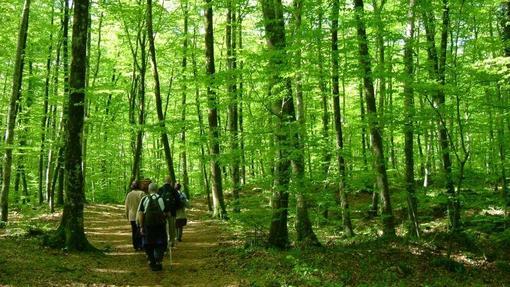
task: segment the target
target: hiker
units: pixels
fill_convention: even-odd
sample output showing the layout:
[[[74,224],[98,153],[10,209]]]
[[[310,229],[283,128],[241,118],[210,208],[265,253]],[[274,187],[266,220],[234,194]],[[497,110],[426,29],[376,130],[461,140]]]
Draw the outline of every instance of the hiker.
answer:
[[[132,235],[132,240],[133,248],[137,251],[142,249],[142,237],[140,233],[139,228],[136,221],[137,215],[137,211],[141,200],[145,193],[140,189],[139,182],[135,180],[132,183],[130,187],[131,191],[126,195],[125,203],[125,207],[126,217],[129,222],[130,220]]]
[[[169,242],[171,247],[175,246],[176,231],[175,222],[177,207],[179,199],[179,193],[175,189],[172,183],[170,176],[165,177],[165,184],[160,188],[158,192],[160,196],[164,198],[166,209],[165,211],[168,215],[167,220],[167,233]]]
[[[165,204],[163,198],[157,194],[158,188],[155,183],[151,183],[148,188],[149,194],[142,198],[139,208],[140,220],[141,228],[140,228],[143,238],[143,244],[148,257],[151,270],[156,271],[162,270],[162,262],[167,245]]]
[[[180,243],[182,241],[183,229],[183,227],[187,225],[187,220],[185,208],[189,207],[189,203],[185,193],[181,190],[181,186],[178,182],[175,187],[179,194],[179,201],[178,208],[176,214],[176,219],[175,224],[177,232],[177,239]]]

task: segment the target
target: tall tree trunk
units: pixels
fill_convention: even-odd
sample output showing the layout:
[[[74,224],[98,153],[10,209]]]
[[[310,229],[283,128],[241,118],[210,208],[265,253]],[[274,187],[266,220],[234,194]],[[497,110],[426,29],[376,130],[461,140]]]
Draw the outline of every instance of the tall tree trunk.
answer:
[[[372,141],[373,164],[377,177],[377,183],[381,196],[383,232],[385,236],[395,236],[394,218],[391,205],[388,180],[385,163],[382,135],[377,115],[370,57],[364,19],[364,8],[363,0],[354,0],[356,24],[357,22],[357,30],[359,49],[359,58],[360,66],[363,72],[364,84],[369,124]]]
[[[239,121],[239,136],[241,159],[241,174],[242,184],[245,185],[246,183],[246,155],[245,148],[244,125],[244,99],[243,101],[244,93],[244,80],[243,73],[244,65],[243,56],[239,55],[240,59],[238,72],[239,78],[239,87],[238,91],[239,107],[238,115]],[[241,13],[241,5],[238,5],[238,20],[237,24],[238,40],[238,49],[239,53],[243,53],[243,34],[242,29],[243,17]]]
[[[431,8],[427,6],[422,7],[424,24],[426,30],[427,46],[427,50],[429,61],[431,75],[437,82],[439,86],[438,90],[433,95],[432,103],[436,113],[436,119],[443,166],[443,170],[445,174],[446,186],[446,190],[448,198],[448,205],[447,203],[448,213],[449,227],[453,232],[460,228],[460,204],[458,194],[455,190],[452,175],[452,165],[450,157],[450,146],[448,138],[448,130],[446,121],[444,116],[445,96],[444,86],[445,84],[445,72],[448,30],[449,30],[449,8],[447,0],[443,0],[443,18],[441,36],[440,52],[438,57],[435,42],[435,20]]]
[[[334,119],[336,138],[336,156],[339,172],[339,183],[337,197],[339,202],[340,202],[342,214],[342,222],[344,230],[346,236],[351,237],[354,235],[350,215],[349,206],[346,192],[347,186],[347,177],[345,160],[344,155],[344,149],[342,123],[339,96],[339,62],[338,39],[339,13],[339,0],[334,0],[332,6],[332,17],[331,21],[332,25],[332,51],[331,55],[332,69],[332,91],[333,97]]]
[[[234,205],[233,212],[240,212],[240,198],[239,193],[241,188],[240,179],[239,141],[239,131],[238,127],[239,123],[238,112],[238,103],[239,103],[237,87],[237,53],[236,49],[237,43],[236,39],[237,37],[236,28],[237,24],[236,17],[236,5],[234,0],[229,0],[228,5],[227,18],[226,37],[227,57],[229,73],[228,86],[228,90],[230,98],[229,111],[229,121],[230,145],[232,157],[231,174],[233,186]]]
[[[49,124],[48,110],[49,102],[48,104],[50,87],[51,71],[52,58],[53,46],[53,37],[54,15],[54,11],[56,5],[52,4],[51,21],[50,27],[51,31],[49,37],[49,41],[48,54],[46,64],[45,86],[44,90],[43,103],[43,115],[41,121],[41,139],[39,152],[38,175],[38,194],[39,204],[42,204],[43,200],[43,188],[44,168],[44,164],[47,132],[46,129]]]
[[[194,81],[195,85],[195,102],[199,127],[200,143],[200,167],[204,192],[207,196],[208,211],[213,211],[212,203],[211,198],[211,191],[210,187],[208,174],[206,166],[206,161],[205,150],[210,148],[204,144],[205,137],[205,131],[200,101],[200,94],[198,76],[198,71],[195,51],[197,50],[197,41],[196,37],[197,33],[197,27],[194,27],[193,44],[192,54],[193,76]]]
[[[145,31],[139,31],[137,37],[137,48],[139,44],[140,60],[140,64],[137,63],[137,54],[133,54],[133,59],[137,67],[139,75],[138,76],[139,81],[135,89],[138,96],[138,125],[136,129],[136,136],[135,149],[133,155],[132,173],[130,182],[136,179],[141,179],[141,164],[143,156],[143,141],[145,120],[146,116],[145,107],[145,101],[146,75],[147,65],[146,42],[147,35]]]
[[[411,236],[419,237],[420,233],[418,221],[417,206],[417,200],[415,192],[414,167],[414,152],[413,147],[414,127],[414,91],[413,87],[414,67],[413,56],[414,38],[415,16],[415,8],[416,0],[409,0],[408,8],[406,33],[405,40],[404,61],[406,77],[404,81],[404,97],[405,121],[404,125],[405,143],[404,152],[405,150],[406,170],[406,185],[409,217],[410,223],[410,232]]]
[[[189,17],[188,6],[188,0],[184,0],[182,4],[183,11],[184,15],[184,21],[183,25],[184,29],[183,52],[182,65],[181,63],[182,73],[182,98],[181,119],[182,123],[181,136],[182,151],[180,156],[181,160],[182,183],[183,191],[186,194],[187,198],[190,198],[189,187],[189,179],[187,161],[186,131],[187,124],[186,123],[186,102],[187,90],[186,88],[187,84],[186,80],[187,58],[189,38],[188,33],[188,21]]]
[[[72,50],[72,60],[70,68],[70,82],[69,80],[70,91],[68,104],[69,114],[69,118],[66,128],[66,137],[67,147],[65,153],[65,201],[62,219],[55,239],[69,250],[76,250],[80,251],[93,250],[93,246],[89,243],[84,232],[84,208],[85,196],[83,182],[84,184],[82,165],[82,142],[84,118],[86,71],[86,61],[87,55],[86,51],[88,23],[89,19],[89,0],[75,0],[74,5],[73,27]]]
[[[213,196],[213,217],[224,219],[227,219],[227,214],[223,194],[221,169],[219,160],[220,152],[220,142],[219,135],[220,129],[218,123],[218,99],[215,90],[215,71],[214,48],[213,21],[213,15],[212,0],[206,0],[207,7],[205,12],[206,24],[205,39],[206,73],[208,77],[207,89],[208,101],[208,109],[209,135],[211,163],[212,192]]]
[[[21,96],[24,60],[28,29],[30,6],[31,0],[25,0],[18,38],[16,54],[14,67],[12,93],[10,98],[7,118],[5,135],[4,139],[5,149],[3,162],[2,187],[0,197],[0,221],[8,221],[8,198],[10,185],[12,162],[12,154],[14,139],[14,132],[16,121],[18,102]]]
[[[498,149],[500,161],[500,172],[502,188],[504,198],[505,202],[505,213],[508,217],[508,210],[510,207],[510,189],[507,178],[506,162],[506,156],[504,130],[504,116],[505,112],[503,108],[501,108],[497,116],[498,128],[497,132],[498,142]],[[500,21],[502,28],[502,39],[504,43],[504,53],[505,57],[510,57],[510,1],[505,1],[501,3],[502,12],[502,17]],[[508,106],[503,99],[501,93],[498,93],[499,103],[500,107],[508,107]],[[508,98],[508,91],[506,91],[507,95]]]
[[[378,64],[376,67],[376,71],[379,79],[379,85],[378,89],[379,97],[379,104],[378,108],[379,112],[379,119],[381,123],[381,128],[383,131],[384,121],[384,114],[386,91],[386,74],[385,51],[386,49],[384,41],[384,25],[382,20],[382,16],[384,7],[386,0],[381,0],[380,5],[378,5],[378,0],[373,0],[373,4],[374,8],[376,25],[377,26],[376,39],[379,59]]]
[[[153,31],[152,8],[152,0],[147,0],[147,31],[149,42],[149,48],[151,56],[154,80],[154,89],[156,104],[157,113],[161,135],[161,140],[163,145],[166,161],[167,167],[167,171],[171,181],[175,184],[176,180],[173,161],[170,147],[166,128],[165,123],[165,119],[163,113],[161,97],[159,76],[157,63],[155,46],[154,39],[155,36]]]
[[[261,0],[267,44],[271,54],[269,62],[269,71],[271,71],[271,78],[269,88],[270,96],[273,100],[271,109],[273,114],[277,117],[277,121],[274,133],[275,142],[276,158],[274,173],[274,190],[271,202],[272,208],[272,217],[268,241],[270,245],[280,248],[287,248],[289,243],[288,232],[288,214],[289,184],[291,173],[291,162],[296,141],[298,142],[295,124],[295,112],[290,78],[285,77],[283,73],[287,65],[285,31],[285,27],[283,13],[283,6],[281,0],[269,1],[271,0]],[[279,87],[279,83],[283,83],[283,87]]]
[[[321,94],[322,116],[322,138],[323,142],[321,167],[322,175],[323,176],[322,180],[326,180],[329,170],[331,164],[332,154],[330,149],[331,143],[329,134],[330,124],[330,119],[328,97],[327,78],[326,80],[324,65],[325,60],[324,58],[322,46],[323,46],[323,36],[322,32],[323,28],[323,16],[322,0],[320,0],[319,5],[318,21],[317,36],[317,51],[319,75],[319,86]]]
[[[295,62],[296,74],[295,78],[296,92],[296,103],[297,109],[296,118],[298,126],[296,134],[292,135],[295,142],[294,145],[295,149],[292,161],[295,174],[295,179],[297,188],[296,201],[296,222],[297,242],[302,246],[319,246],[320,244],[313,230],[309,215],[308,209],[309,201],[306,194],[309,184],[305,174],[305,157],[306,127],[305,110],[303,97],[302,78],[302,56],[300,51],[302,34],[301,30],[302,22],[303,0],[294,0],[293,4],[294,6],[294,46],[298,48],[295,55]]]

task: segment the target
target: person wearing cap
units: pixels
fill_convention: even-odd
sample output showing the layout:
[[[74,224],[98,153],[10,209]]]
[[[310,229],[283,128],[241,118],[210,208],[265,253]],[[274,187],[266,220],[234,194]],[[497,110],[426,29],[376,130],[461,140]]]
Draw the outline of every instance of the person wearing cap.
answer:
[[[142,246],[142,238],[138,227],[136,222],[137,214],[138,207],[142,198],[146,194],[139,188],[139,182],[135,180],[132,183],[130,187],[131,191],[127,195],[125,201],[125,213],[127,220],[131,223],[132,239],[133,248],[138,251],[143,249]]]

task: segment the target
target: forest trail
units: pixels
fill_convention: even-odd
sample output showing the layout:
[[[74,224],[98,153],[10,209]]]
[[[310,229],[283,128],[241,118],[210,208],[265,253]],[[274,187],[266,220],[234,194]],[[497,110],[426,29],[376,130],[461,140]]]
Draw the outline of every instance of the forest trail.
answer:
[[[163,271],[159,272],[150,271],[144,252],[135,252],[131,243],[130,225],[125,218],[124,205],[90,205],[85,210],[85,220],[87,237],[94,246],[106,250],[106,256],[118,260],[105,260],[95,271],[104,272],[109,277],[108,284],[139,286],[239,286],[239,279],[231,277],[233,272],[223,272],[215,259],[215,248],[219,246],[220,237],[223,233],[218,222],[210,219],[207,214],[205,204],[198,202],[192,204],[192,208],[187,210],[188,218],[188,225],[184,228],[183,241],[177,243],[176,247],[172,248],[172,264],[167,253],[163,262]]]

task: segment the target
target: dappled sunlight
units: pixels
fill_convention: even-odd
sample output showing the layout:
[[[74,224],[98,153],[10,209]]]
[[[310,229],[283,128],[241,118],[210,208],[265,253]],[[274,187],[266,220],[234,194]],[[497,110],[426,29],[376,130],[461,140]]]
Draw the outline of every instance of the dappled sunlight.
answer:
[[[129,232],[102,232],[86,231],[85,233],[89,235],[100,235],[117,236],[131,236],[131,233]]]
[[[86,227],[85,229],[88,231],[116,231],[114,230],[120,231],[124,231],[128,229],[126,228],[130,226],[121,226],[111,225],[111,226],[93,227]]]
[[[88,225],[101,225],[107,224],[111,226],[128,226],[129,228],[129,222],[125,219],[108,219],[108,221],[104,220],[88,220],[86,217],[85,222]]]
[[[137,256],[142,254],[144,253],[139,252],[135,252],[134,250],[131,252],[121,251],[107,252],[106,255],[111,256]]]
[[[487,209],[482,209],[484,210],[480,211],[480,214],[483,215],[501,216],[503,216],[505,215],[505,210],[499,207],[491,206],[490,205]]]
[[[129,270],[125,270],[107,269],[99,268],[95,268],[91,270],[94,272],[105,273],[116,273],[125,274],[132,273],[134,272]]]

